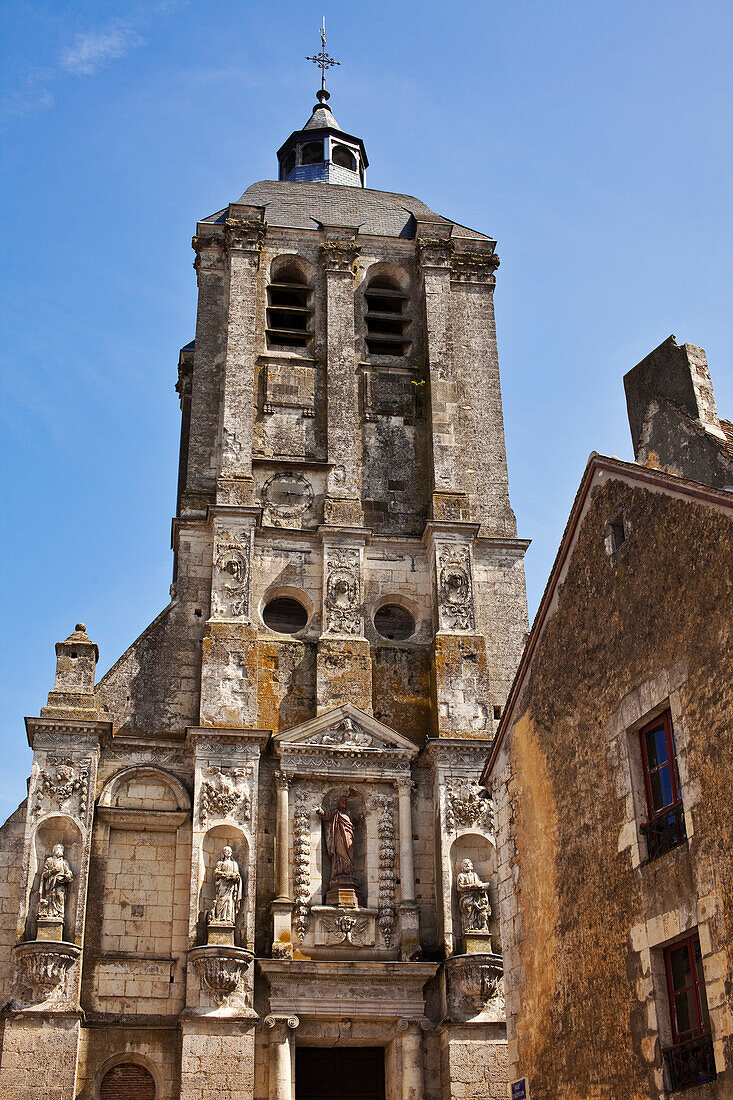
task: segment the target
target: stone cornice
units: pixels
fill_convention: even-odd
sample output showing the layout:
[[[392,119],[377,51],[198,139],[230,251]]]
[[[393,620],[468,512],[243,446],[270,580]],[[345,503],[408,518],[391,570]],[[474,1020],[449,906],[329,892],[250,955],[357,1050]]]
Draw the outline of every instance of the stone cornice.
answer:
[[[262,749],[267,743],[271,735],[272,730],[246,728],[226,727],[192,727],[187,727],[187,743],[193,745],[196,751],[200,751],[199,746],[205,742],[212,742],[218,745],[239,745]]]
[[[103,721],[89,721],[81,720],[26,717],[25,722],[29,746],[33,749],[36,738],[40,735],[45,734],[52,738],[58,738],[73,737],[78,744],[82,744],[82,739],[86,739],[94,745],[98,745],[102,736],[111,732],[112,723]]]

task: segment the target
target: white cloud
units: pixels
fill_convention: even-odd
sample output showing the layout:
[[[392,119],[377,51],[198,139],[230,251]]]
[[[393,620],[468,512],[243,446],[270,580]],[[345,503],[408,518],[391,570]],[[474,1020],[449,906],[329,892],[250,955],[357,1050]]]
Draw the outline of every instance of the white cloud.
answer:
[[[72,45],[65,50],[61,58],[61,66],[66,70],[77,75],[91,75],[109,63],[124,56],[131,50],[143,44],[145,39],[129,26],[120,25],[107,30],[89,32],[77,35]]]

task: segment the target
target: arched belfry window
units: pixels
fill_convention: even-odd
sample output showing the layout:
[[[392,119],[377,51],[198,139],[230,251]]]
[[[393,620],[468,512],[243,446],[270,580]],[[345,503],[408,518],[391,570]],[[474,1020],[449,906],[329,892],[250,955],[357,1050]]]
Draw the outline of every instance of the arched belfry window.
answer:
[[[332,153],[332,163],[339,166],[355,171],[357,166],[356,158],[348,147],[339,144],[334,146]]]
[[[320,141],[313,141],[302,144],[300,148],[301,154],[301,164],[306,165],[324,163],[324,143],[321,139]]]
[[[366,303],[366,344],[370,354],[381,356],[402,356],[406,353],[408,342],[405,334],[410,320],[404,313],[409,296],[399,285],[396,280],[384,275],[377,275],[369,282],[365,293]]]
[[[312,291],[305,276],[294,263],[281,266],[273,271],[267,291],[268,302],[267,309],[267,333],[268,345],[292,348],[307,348],[312,336]]]

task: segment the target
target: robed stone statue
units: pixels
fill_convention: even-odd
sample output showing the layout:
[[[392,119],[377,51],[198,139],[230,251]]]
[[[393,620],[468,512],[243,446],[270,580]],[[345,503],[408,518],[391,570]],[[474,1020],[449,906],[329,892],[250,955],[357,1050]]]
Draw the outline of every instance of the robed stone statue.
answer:
[[[488,895],[488,883],[483,882],[473,868],[473,862],[469,859],[463,859],[461,866],[461,871],[457,877],[457,888],[463,933],[472,932],[488,933],[491,910]]]
[[[325,832],[326,848],[331,861],[331,872],[329,890],[332,900],[338,904],[357,905],[355,890],[357,883],[354,873],[355,845],[355,827],[362,819],[362,815],[348,812],[348,801],[346,796],[340,796],[337,802],[336,808],[328,812],[318,807],[316,811],[324,824]],[[345,896],[337,897],[338,890],[344,888],[353,895],[353,899]],[[327,894],[327,904],[331,903]]]
[[[241,904],[243,892],[242,880],[238,864],[234,858],[231,847],[226,846],[223,850],[214,870],[215,898],[213,906],[209,911],[207,917],[208,923],[225,924],[234,925]]]
[[[56,844],[52,850],[52,854],[47,856],[43,867],[40,884],[38,910],[38,917],[59,920],[64,920],[67,889],[73,878],[73,873],[68,863],[64,857],[64,847],[60,844]]]

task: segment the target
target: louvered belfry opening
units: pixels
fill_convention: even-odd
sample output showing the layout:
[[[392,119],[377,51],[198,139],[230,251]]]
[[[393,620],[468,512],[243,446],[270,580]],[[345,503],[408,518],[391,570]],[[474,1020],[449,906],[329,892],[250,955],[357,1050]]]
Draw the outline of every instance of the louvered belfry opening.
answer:
[[[405,307],[410,298],[395,282],[383,276],[372,280],[369,284],[365,295],[367,308],[366,317],[367,336],[366,341],[369,354],[379,356],[403,356],[406,352],[408,344],[405,333],[410,321],[405,315]]]
[[[276,274],[273,281],[268,285],[267,332],[268,345],[295,348],[307,348],[312,337],[311,322],[313,312],[312,303],[312,291],[301,273],[295,269],[289,268]]]

